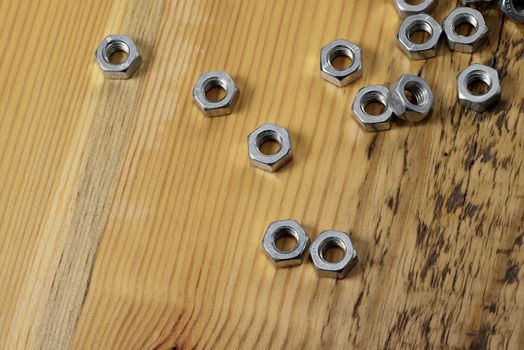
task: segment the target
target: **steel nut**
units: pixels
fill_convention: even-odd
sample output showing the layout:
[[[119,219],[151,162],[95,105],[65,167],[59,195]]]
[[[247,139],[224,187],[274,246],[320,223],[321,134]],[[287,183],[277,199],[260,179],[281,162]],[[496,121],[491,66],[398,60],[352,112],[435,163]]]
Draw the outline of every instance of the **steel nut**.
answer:
[[[343,87],[362,77],[363,72],[361,50],[357,45],[343,39],[339,39],[332,42],[321,49],[321,54],[320,65],[322,77],[329,82],[339,87]],[[332,65],[333,59],[342,56],[350,58],[352,62],[346,69],[340,70],[336,68]]]
[[[354,248],[350,238],[347,233],[335,231],[324,231],[314,240],[310,247],[310,255],[317,273],[322,277],[345,278],[358,261],[356,250]],[[335,262],[327,261],[325,257],[326,252],[332,248],[339,248],[343,250],[344,254],[341,260]]]
[[[292,160],[292,149],[290,137],[286,129],[277,126],[272,124],[263,124],[248,135],[248,147],[250,162],[256,167],[272,173],[277,171]],[[280,149],[275,154],[266,154],[262,152],[261,147],[266,141],[275,141],[280,145]]]
[[[436,0],[423,0],[416,4],[410,3],[405,0],[395,0],[395,7],[401,18],[405,18],[411,15],[423,13],[429,13],[435,8],[436,4]]]
[[[278,267],[288,267],[302,264],[308,253],[307,248],[309,241],[309,237],[299,223],[293,220],[281,220],[270,224],[266,231],[262,241],[262,248],[271,261]],[[288,251],[283,251],[278,248],[276,244],[277,240],[285,236],[292,236],[296,241],[295,247]]]
[[[397,41],[400,48],[409,58],[416,60],[435,57],[437,54],[442,34],[442,28],[432,17],[426,14],[418,14],[406,17],[400,25],[397,37]],[[422,43],[415,43],[411,41],[411,37],[415,32],[423,31],[429,34],[429,39]]]
[[[236,84],[227,72],[223,71],[213,71],[202,74],[199,78],[193,90],[193,99],[198,106],[207,117],[215,117],[227,115],[232,113],[238,99],[239,89]],[[212,101],[208,99],[207,94],[212,88],[222,88],[225,92],[225,96],[221,99],[217,101]]]
[[[458,96],[460,103],[466,107],[479,112],[484,112],[498,102],[501,96],[501,88],[498,73],[496,70],[487,66],[479,64],[473,64],[460,73],[457,79]],[[486,92],[482,94],[478,94],[471,91],[472,86],[477,83],[484,83],[488,88]]]
[[[472,8],[460,7],[453,10],[443,22],[443,27],[448,45],[451,50],[468,53],[472,53],[476,51],[487,38],[489,29],[482,14],[479,11]],[[457,33],[457,29],[459,26],[467,23],[474,27],[475,31],[471,35],[465,36]]]
[[[360,89],[355,98],[352,107],[353,113],[357,120],[364,130],[372,132],[386,130],[390,129],[393,116],[393,111],[388,102],[388,97],[389,89],[383,86],[376,85],[374,86],[370,86]],[[376,102],[382,104],[384,107],[383,111],[378,115],[371,115],[366,112],[366,107],[370,104]]]
[[[524,9],[522,6],[522,1],[520,6],[517,5],[518,0],[500,0],[499,2],[501,10],[513,20],[519,23],[524,23]]]
[[[417,76],[409,74],[401,76],[401,77],[390,89],[388,96],[388,101],[395,115],[400,118],[412,122],[419,122],[425,118],[430,112],[433,106],[434,100],[433,92],[427,82],[423,79]],[[411,95],[411,99],[406,95],[407,93]]]
[[[106,78],[113,79],[129,79],[139,67],[141,63],[141,57],[139,51],[132,38],[126,35],[109,35],[102,40],[96,51],[96,58],[100,68]],[[125,60],[119,63],[111,63],[110,57],[114,54],[121,51],[124,52],[128,55]]]

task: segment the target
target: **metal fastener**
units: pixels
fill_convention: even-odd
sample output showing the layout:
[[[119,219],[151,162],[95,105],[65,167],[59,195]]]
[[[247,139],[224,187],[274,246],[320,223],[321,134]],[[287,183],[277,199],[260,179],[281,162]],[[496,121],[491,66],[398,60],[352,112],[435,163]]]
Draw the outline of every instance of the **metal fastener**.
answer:
[[[286,129],[280,127],[272,124],[264,124],[253,131],[248,137],[248,150],[251,163],[256,167],[269,172],[275,172],[291,161],[292,157],[292,149],[290,137]],[[261,150],[261,146],[268,141],[275,141],[280,145],[280,149],[274,154],[264,154]]]
[[[501,10],[513,20],[519,23],[524,23],[524,7],[523,9],[521,4],[519,8],[517,5],[517,1],[519,0],[499,0],[499,2]]]
[[[409,74],[405,74],[398,79],[391,88],[388,95],[388,101],[393,111],[397,117],[412,122],[419,122],[425,118],[430,112],[433,106],[434,100],[433,92],[427,82],[423,79],[417,76]],[[407,93],[411,94],[412,98],[411,101],[406,94]]]
[[[458,96],[460,103],[467,107],[479,112],[485,111],[495,104],[500,100],[501,92],[501,88],[498,73],[495,69],[481,64],[473,64],[460,73],[457,79]],[[487,85],[488,89],[485,93],[480,94],[476,94],[471,91],[471,85],[481,82]]]
[[[296,220],[282,220],[271,223],[267,229],[262,240],[262,248],[271,261],[278,267],[286,267],[298,265],[302,263],[308,254],[307,247],[309,243],[309,236]],[[290,251],[283,251],[278,248],[276,244],[278,239],[287,235],[292,237],[296,240],[296,244]]]
[[[352,107],[353,113],[360,125],[367,131],[381,131],[390,129],[393,116],[393,111],[388,102],[388,97],[389,89],[383,86],[377,85],[370,86],[360,89],[355,98]],[[383,105],[384,109],[382,113],[378,115],[371,115],[366,112],[366,107],[373,102],[377,102]]]
[[[401,18],[404,18],[411,15],[423,13],[429,13],[435,8],[436,4],[436,0],[423,0],[418,3],[414,4],[409,2],[405,0],[395,0],[395,7]]]
[[[324,231],[314,240],[310,247],[310,255],[316,270],[319,275],[324,277],[345,278],[358,261],[357,254],[350,239],[349,235],[343,232],[333,231]],[[340,261],[334,262],[330,262],[325,259],[325,254],[328,249],[337,247],[343,250],[344,255]]]
[[[430,16],[426,14],[418,14],[406,17],[400,26],[397,37],[399,46],[406,55],[412,59],[417,60],[435,57],[438,51],[442,30],[441,26]],[[429,39],[423,43],[418,44],[411,41],[411,36],[417,31],[423,31],[429,33]]]
[[[460,7],[451,12],[444,21],[443,27],[448,45],[451,50],[462,52],[471,53],[475,52],[487,38],[488,30],[483,14],[474,8]],[[470,35],[466,36],[458,34],[457,29],[459,26],[467,23],[474,27],[475,31]]]
[[[205,115],[209,117],[217,117],[231,114],[238,99],[239,89],[234,81],[226,71],[212,71],[203,74],[199,77],[193,90],[193,98],[195,102]],[[207,93],[214,88],[220,88],[225,91],[225,95],[221,100],[215,101],[210,101],[207,96]]]
[[[362,77],[362,66],[361,49],[357,45],[343,39],[339,39],[332,42],[321,49],[321,57],[320,62],[321,74],[324,79],[337,86],[342,87],[347,85]],[[342,56],[350,58],[352,62],[349,67],[341,70],[333,67],[332,63],[335,58]]]
[[[102,40],[96,51],[96,57],[100,68],[105,76],[110,79],[129,79],[139,67],[141,63],[141,57],[139,51],[132,38],[126,35],[109,35]],[[111,63],[110,59],[113,54],[120,51],[125,52],[127,55],[126,59],[122,62],[118,63]]]

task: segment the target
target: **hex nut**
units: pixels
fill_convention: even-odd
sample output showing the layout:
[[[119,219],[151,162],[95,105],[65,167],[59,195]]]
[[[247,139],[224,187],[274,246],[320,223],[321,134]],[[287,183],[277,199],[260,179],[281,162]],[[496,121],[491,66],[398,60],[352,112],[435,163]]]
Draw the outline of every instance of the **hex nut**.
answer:
[[[436,6],[437,2],[434,0],[424,0],[417,4],[411,4],[404,0],[395,0],[395,7],[401,18],[405,18],[412,15],[423,13],[430,13]]]
[[[343,232],[333,231],[324,231],[314,240],[310,247],[310,255],[317,273],[322,277],[328,277],[341,279],[345,278],[358,261],[356,250],[354,248],[349,235]],[[329,249],[335,247],[341,248],[344,252],[343,258],[337,262],[329,262],[324,257],[325,252]]]
[[[423,79],[417,76],[409,74],[405,74],[391,87],[388,96],[388,101],[395,115],[400,118],[412,122],[420,122],[429,114],[433,106],[434,100],[433,92],[427,82]],[[406,92],[409,92],[413,98],[413,102],[406,96]]]
[[[262,248],[271,261],[278,267],[288,267],[302,264],[308,253],[307,248],[310,240],[308,235],[296,220],[282,220],[280,221],[276,221],[270,224],[265,233],[262,242]],[[293,249],[289,251],[281,251],[276,244],[277,240],[285,235],[289,235],[294,237],[297,243]]]
[[[238,99],[239,89],[234,81],[226,71],[211,71],[201,75],[198,79],[193,90],[193,99],[198,106],[207,117],[215,117],[227,115],[232,113]],[[217,101],[210,101],[207,96],[207,94],[212,88],[222,88],[225,92],[225,97]]]
[[[524,9],[518,9],[515,4],[516,0],[499,0],[499,3],[501,10],[513,20],[519,23],[524,23]]]
[[[452,11],[443,22],[443,27],[448,45],[451,50],[468,53],[472,53],[476,51],[487,38],[489,29],[481,12],[472,8],[460,7]],[[475,28],[475,32],[468,36],[464,36],[457,33],[458,25],[468,23]]]
[[[357,45],[343,39],[339,39],[332,42],[321,49],[320,68],[322,77],[329,82],[339,87],[344,87],[362,77],[363,72],[361,50]],[[335,58],[342,56],[349,57],[352,61],[351,65],[345,69],[340,70],[332,66],[332,62]]]
[[[484,112],[498,102],[501,96],[501,88],[498,73],[495,69],[481,64],[473,64],[464,70],[458,75],[457,82],[458,94],[459,102],[466,107],[479,112]],[[479,81],[485,83],[488,87],[488,91],[485,93],[480,95],[472,93],[470,90],[472,84]]]
[[[261,169],[272,173],[277,171],[292,160],[292,149],[290,137],[286,129],[277,126],[272,124],[263,124],[248,135],[248,145],[249,157],[252,165]],[[266,142],[271,140],[278,142],[281,148],[274,154],[264,154],[261,150],[261,146]]]
[[[417,60],[435,57],[437,54],[442,34],[442,28],[432,17],[426,14],[418,14],[406,17],[400,25],[397,37],[397,43],[406,56],[414,60]],[[430,36],[426,42],[420,44],[414,43],[410,40],[411,35],[419,31],[427,32]]]
[[[370,86],[360,89],[355,98],[352,107],[353,113],[357,120],[364,130],[371,132],[382,131],[390,129],[392,120],[394,114],[388,102],[388,97],[389,89],[383,86],[376,85],[374,86]],[[366,112],[365,108],[372,102],[376,102],[381,103],[384,107],[384,111],[378,115],[371,115]]]
[[[129,79],[139,67],[142,61],[139,51],[132,38],[126,35],[109,35],[102,40],[96,51],[96,58],[100,68],[106,78],[113,79]],[[127,53],[127,57],[122,63],[111,63],[110,58],[113,54],[120,51]]]

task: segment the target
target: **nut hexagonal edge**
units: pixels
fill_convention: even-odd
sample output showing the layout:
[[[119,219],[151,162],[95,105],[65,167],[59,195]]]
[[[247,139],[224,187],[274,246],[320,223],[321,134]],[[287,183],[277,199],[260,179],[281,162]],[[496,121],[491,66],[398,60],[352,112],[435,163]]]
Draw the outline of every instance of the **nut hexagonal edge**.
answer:
[[[412,15],[423,13],[431,13],[436,6],[437,2],[434,0],[425,0],[417,4],[410,4],[403,0],[395,0],[394,2],[395,8],[397,12],[401,18],[405,18]]]
[[[357,253],[352,243],[350,236],[346,233],[338,231],[324,231],[311,243],[309,251],[315,269],[319,276],[341,279],[346,277],[358,261]],[[345,253],[343,258],[337,262],[328,262],[323,257],[323,250],[332,245],[337,246],[343,249]]]
[[[416,15],[408,16],[401,23],[397,36],[397,44],[406,56],[414,60],[418,60],[436,57],[440,44],[440,40],[443,32],[441,27],[430,15],[424,14],[418,14]],[[431,34],[430,38],[426,42],[419,44],[414,43],[409,39],[410,33],[413,27],[430,28]]]
[[[409,74],[405,74],[398,79],[389,90],[388,101],[395,115],[401,119],[412,122],[420,122],[431,112],[434,102],[434,96],[431,88],[425,80],[417,76]],[[422,99],[422,102],[415,104],[408,100],[405,94],[406,90],[410,91],[411,89],[416,90],[414,94],[417,100]]]
[[[263,124],[248,135],[248,151],[250,160],[252,165],[265,171],[273,173],[277,171],[287,164],[292,160],[292,146],[290,136],[286,129],[285,129],[273,124]],[[261,152],[260,147],[262,144],[269,140],[277,141],[280,145],[280,149],[275,154],[267,155]]]
[[[355,117],[360,126],[366,131],[371,132],[384,131],[390,129],[394,113],[388,101],[388,97],[389,89],[383,86],[377,85],[369,86],[360,89],[355,97],[352,106],[352,110]],[[385,106],[383,114],[378,115],[370,115],[364,110],[367,104],[373,101],[377,101],[381,103]]]
[[[499,3],[501,10],[513,20],[519,23],[524,23],[524,10],[522,11],[517,10],[513,4],[513,0],[500,0]]]
[[[327,81],[339,87],[344,87],[361,78],[363,74],[362,55],[360,47],[352,42],[342,39],[337,39],[322,48],[320,54],[320,66],[321,76]],[[344,70],[340,70],[333,67],[331,61],[333,57],[333,54],[340,51],[352,59],[352,64]]]
[[[457,78],[457,90],[459,102],[466,107],[479,112],[483,112],[489,109],[500,100],[501,94],[501,86],[498,71],[490,67],[480,64],[472,64],[460,73]],[[485,81],[489,85],[489,89],[485,94],[477,95],[471,93],[468,88],[469,83],[472,79],[480,79]]]
[[[459,52],[470,53],[476,52],[481,45],[488,38],[489,29],[481,12],[472,8],[464,7],[460,7],[453,10],[446,18],[443,23],[443,28],[448,46],[451,50]],[[463,19],[476,28],[476,31],[472,34],[468,36],[464,36],[459,34],[455,31],[456,27],[456,19]]]
[[[105,77],[109,79],[129,79],[136,71],[139,68],[142,61],[138,48],[131,37],[127,35],[109,35],[104,38],[97,48],[95,55],[99,66]],[[124,51],[127,53],[127,57],[122,63],[114,64],[109,61],[109,57],[116,51]]]
[[[271,223],[268,227],[261,242],[263,251],[273,264],[278,267],[286,267],[295,266],[303,263],[308,254],[307,248],[310,240],[308,235],[298,222],[289,218],[288,220],[281,220]],[[293,235],[297,242],[294,248],[289,251],[282,251],[277,248],[276,243],[281,234],[288,234]]]
[[[216,117],[228,115],[232,113],[238,100],[240,90],[237,85],[228,73],[224,71],[212,71],[201,74],[196,83],[192,93],[194,101],[204,114],[208,117]],[[226,94],[220,101],[209,101],[206,95],[209,90],[214,87],[219,87],[225,90]]]

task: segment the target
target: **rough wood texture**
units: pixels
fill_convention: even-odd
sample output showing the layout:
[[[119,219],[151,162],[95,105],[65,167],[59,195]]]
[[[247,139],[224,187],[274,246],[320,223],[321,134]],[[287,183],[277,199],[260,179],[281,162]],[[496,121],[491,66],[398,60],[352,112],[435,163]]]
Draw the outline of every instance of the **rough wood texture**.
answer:
[[[444,44],[437,59],[410,62],[396,46],[395,34],[400,21],[389,1],[321,0],[246,0],[112,1],[23,0],[0,2],[0,213],[0,348],[58,349],[75,348],[107,349],[266,348],[470,348],[522,349],[524,345],[524,136],[524,28],[506,19],[495,8],[484,11],[491,30],[488,42],[474,55],[451,53]],[[322,230],[332,228],[351,232],[361,260],[346,280],[318,279],[310,263],[277,272],[261,252],[260,239],[270,221],[290,217],[300,220],[314,238]],[[348,109],[357,89],[367,84],[389,83],[405,72],[420,74],[432,84],[436,97],[434,114],[418,126],[400,122],[390,131],[371,135],[360,130]],[[478,115],[457,105],[454,80],[458,72],[474,61],[489,64],[500,70],[504,98],[496,110]],[[262,122],[274,122],[289,129],[294,142],[294,162],[274,176],[252,168],[247,160],[246,135]],[[241,99],[233,116],[206,120],[190,99],[192,87],[201,72],[214,69],[227,69],[241,86]],[[363,46],[365,77],[344,90],[325,83],[318,74],[319,47],[340,36]],[[123,32],[136,38],[145,60],[137,75],[127,81],[104,81],[94,60],[94,50],[103,36]],[[434,16],[440,21],[459,1],[440,1]]]

